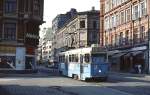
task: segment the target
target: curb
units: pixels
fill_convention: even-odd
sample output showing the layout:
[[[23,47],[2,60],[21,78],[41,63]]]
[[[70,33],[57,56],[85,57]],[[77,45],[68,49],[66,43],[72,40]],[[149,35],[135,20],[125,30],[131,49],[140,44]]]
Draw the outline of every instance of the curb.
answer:
[[[109,72],[110,75],[116,74],[119,75],[123,75],[127,76],[131,77],[129,76],[136,77],[141,77],[150,78],[150,75],[146,74],[136,74],[126,73],[114,72]]]

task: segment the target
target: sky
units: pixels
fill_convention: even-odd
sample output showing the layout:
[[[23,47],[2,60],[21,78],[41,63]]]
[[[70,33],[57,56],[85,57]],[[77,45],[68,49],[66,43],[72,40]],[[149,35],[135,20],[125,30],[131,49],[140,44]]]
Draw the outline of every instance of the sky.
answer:
[[[99,5],[100,5],[99,1],[101,0],[44,0],[45,4],[44,2],[44,21],[46,21],[46,23],[41,26],[44,27],[51,27],[52,25],[52,20],[59,14],[63,14],[69,11],[70,11],[71,8],[73,8],[77,9],[78,12],[84,11],[91,10],[93,6],[94,6],[96,10],[99,10],[100,9]]]

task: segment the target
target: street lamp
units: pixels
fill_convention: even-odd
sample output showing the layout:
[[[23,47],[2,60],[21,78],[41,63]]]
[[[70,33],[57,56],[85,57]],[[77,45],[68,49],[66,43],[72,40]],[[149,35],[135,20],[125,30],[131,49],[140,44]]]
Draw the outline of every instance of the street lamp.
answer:
[[[149,26],[150,20],[149,19],[149,15],[147,15],[148,19],[148,73],[150,73],[150,31]]]

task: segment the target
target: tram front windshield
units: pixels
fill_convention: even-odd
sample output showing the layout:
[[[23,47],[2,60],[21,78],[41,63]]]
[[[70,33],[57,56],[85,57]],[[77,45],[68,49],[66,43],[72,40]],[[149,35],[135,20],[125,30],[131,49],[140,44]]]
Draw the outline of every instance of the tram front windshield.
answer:
[[[106,54],[92,54],[92,63],[97,64],[104,64],[102,63],[106,62]]]

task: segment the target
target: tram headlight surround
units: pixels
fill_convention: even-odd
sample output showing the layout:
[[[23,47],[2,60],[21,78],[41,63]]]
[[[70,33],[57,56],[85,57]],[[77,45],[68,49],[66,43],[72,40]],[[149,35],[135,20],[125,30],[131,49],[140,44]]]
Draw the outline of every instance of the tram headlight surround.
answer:
[[[100,73],[103,71],[99,70],[99,74]]]

